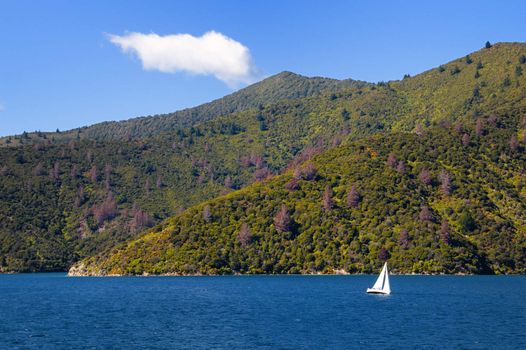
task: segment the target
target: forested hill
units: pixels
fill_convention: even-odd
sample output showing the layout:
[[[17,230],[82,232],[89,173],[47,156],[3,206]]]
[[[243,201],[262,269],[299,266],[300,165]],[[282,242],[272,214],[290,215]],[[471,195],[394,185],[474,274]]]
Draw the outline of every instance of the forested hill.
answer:
[[[521,112],[481,119],[486,122],[481,130],[476,123],[438,126],[419,134],[390,133],[368,138],[332,149],[283,175],[193,207],[153,229],[139,238],[83,261],[71,269],[71,275],[157,274],[305,273],[332,273],[340,271],[355,273],[370,273],[378,270],[383,262],[388,259],[392,271],[402,273],[526,273],[526,178],[523,173],[526,166],[526,117]],[[517,135],[522,135],[522,143],[516,143]]]
[[[112,122],[105,122],[86,127],[60,132],[28,132],[21,135],[0,139],[0,145],[16,146],[22,143],[26,144],[43,143],[85,139],[100,141],[125,140],[136,139],[156,135],[160,133],[172,131],[208,121],[218,117],[281,101],[299,99],[329,93],[335,93],[348,88],[360,88],[371,84],[350,79],[340,80],[317,77],[310,78],[289,72],[282,72],[224,97],[202,105],[167,114],[135,118],[124,121]]]
[[[293,101],[286,101],[218,118],[197,126],[138,140],[126,141],[99,141],[83,140],[66,143],[28,145],[21,147],[0,148],[0,264],[4,270],[31,271],[66,269],[74,260],[107,248],[174,214],[187,207],[266,178],[283,170],[293,161],[301,161],[339,142],[345,137],[361,137],[363,133],[378,132],[377,128],[364,128],[359,125],[367,117],[351,117],[345,106],[358,106],[369,102],[368,88],[348,91],[345,96],[337,97],[330,94]]]
[[[492,126],[508,139],[497,140],[505,146],[515,130],[516,149],[521,152],[523,133],[518,125],[521,114],[526,111],[526,80],[522,71],[526,66],[526,47],[522,44],[498,44],[488,49],[484,49],[417,76],[394,82],[375,84],[352,83],[337,91],[316,92],[311,96],[259,104],[254,108],[224,115],[177,130],[139,139],[107,141],[80,138],[66,142],[44,142],[0,149],[0,271],[40,271],[63,270],[79,259],[108,250],[120,242],[140,234],[143,230],[202,202],[274,176],[342,143],[347,144],[378,134],[389,134],[395,130],[400,137],[408,132],[421,135],[433,129],[446,127],[465,131],[459,136],[469,144],[487,131],[486,127]],[[487,145],[485,154],[499,160],[503,149]],[[290,96],[271,89],[261,87],[261,95]],[[499,169],[503,166],[500,162],[487,163]],[[296,79],[296,75],[286,74],[284,79]],[[503,271],[517,271],[507,266]],[[464,148],[457,151],[456,155],[462,154]]]

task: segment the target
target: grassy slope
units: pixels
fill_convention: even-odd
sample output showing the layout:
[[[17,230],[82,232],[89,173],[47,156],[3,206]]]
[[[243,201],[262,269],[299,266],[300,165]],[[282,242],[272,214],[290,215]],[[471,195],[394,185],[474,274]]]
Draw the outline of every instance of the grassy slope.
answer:
[[[393,129],[399,131],[409,131],[418,124],[427,125],[444,120],[452,121],[469,116],[483,115],[493,111],[497,112],[507,110],[511,108],[522,108],[526,107],[524,83],[524,74],[526,74],[526,65],[520,62],[520,57],[526,54],[526,43],[499,43],[488,49],[483,49],[408,79],[391,83],[392,88],[402,92],[407,99],[407,113],[394,125]],[[504,81],[509,77],[509,86],[505,86]],[[523,73],[518,77],[517,73],[518,67]],[[480,96],[473,96],[476,88]],[[460,71],[453,75],[456,67]],[[467,63],[469,57],[472,63]]]

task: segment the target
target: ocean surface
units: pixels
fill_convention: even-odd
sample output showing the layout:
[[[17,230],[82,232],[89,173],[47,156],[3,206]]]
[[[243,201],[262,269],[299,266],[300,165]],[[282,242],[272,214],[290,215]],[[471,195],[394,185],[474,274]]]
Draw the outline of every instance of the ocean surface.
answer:
[[[273,276],[84,278],[68,277],[63,274],[21,274],[17,275],[0,275],[0,349],[361,349],[415,349],[526,349],[526,276],[391,276],[392,295],[388,296],[367,295],[364,290],[375,282],[376,276]]]

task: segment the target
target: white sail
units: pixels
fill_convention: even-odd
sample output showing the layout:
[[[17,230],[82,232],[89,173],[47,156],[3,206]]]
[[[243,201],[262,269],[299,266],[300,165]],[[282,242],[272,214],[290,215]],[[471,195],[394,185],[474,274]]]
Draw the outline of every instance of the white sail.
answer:
[[[372,288],[367,288],[367,293],[388,294],[392,293],[391,292],[390,288],[388,272],[387,263],[385,263],[378,278]]]
[[[383,289],[385,277],[386,271],[386,265],[385,263],[378,278],[372,288],[374,289],[381,290]]]
[[[389,275],[387,265],[387,263],[385,263],[385,279],[383,287],[383,290],[388,294],[392,293],[391,292],[389,280]]]

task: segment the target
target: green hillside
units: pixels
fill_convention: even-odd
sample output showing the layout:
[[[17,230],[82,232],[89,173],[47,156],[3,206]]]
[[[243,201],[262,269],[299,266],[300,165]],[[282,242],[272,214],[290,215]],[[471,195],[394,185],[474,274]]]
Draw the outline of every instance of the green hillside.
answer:
[[[526,43],[498,43],[487,49],[483,49],[460,58],[411,78],[391,83],[392,88],[402,92],[407,99],[407,111],[395,125],[394,130],[409,131],[409,126],[419,124],[428,125],[444,120],[454,121],[467,115],[473,114],[477,116],[492,111],[504,111],[510,108],[517,108],[526,106],[524,83],[526,71],[524,60],[526,48]]]
[[[135,141],[107,142],[82,140],[65,143],[28,145],[0,149],[0,254],[0,264],[5,270],[30,271],[65,269],[75,260],[107,248],[143,229],[145,225],[137,225],[136,215],[144,217],[149,226],[177,213],[186,207],[265,178],[284,169],[296,158],[300,160],[326,149],[347,135],[359,135],[377,130],[350,129],[348,120],[342,117],[342,104],[362,103],[368,95],[349,92],[345,99],[335,98],[331,95],[304,99],[299,103],[287,101],[248,111],[234,114],[178,131]],[[110,214],[99,215],[98,211],[107,203]],[[328,113],[324,118],[318,118],[321,113]]]
[[[459,133],[454,126],[433,127],[421,135],[396,133],[372,137],[335,148],[316,157],[311,161],[283,175],[193,207],[153,229],[143,236],[102,254],[85,260],[71,270],[72,274],[202,274],[247,273],[329,273],[341,270],[360,273],[376,271],[387,258],[392,271],[406,273],[526,273],[526,180],[524,176],[526,138],[520,146],[509,142],[520,133],[526,133],[526,119],[523,111],[497,116],[495,121],[488,121],[482,135],[476,136],[476,124],[464,125]],[[473,135],[469,142],[465,142],[465,134]]]
[[[523,136],[516,125],[525,109],[526,79],[517,67],[526,67],[522,59],[526,52],[524,44],[499,44],[469,55],[478,61],[468,64],[465,58],[399,82],[368,84],[319,78],[309,79],[286,72],[238,92],[246,95],[246,104],[225,103],[222,111],[244,109],[240,111],[197,122],[186,127],[162,133],[155,126],[150,130],[157,135],[115,141],[93,140],[83,137],[42,142],[43,135],[37,140],[29,134],[21,146],[0,148],[0,269],[4,271],[39,271],[64,270],[77,260],[109,249],[120,242],[140,234],[143,230],[202,202],[280,173],[340,144],[350,144],[376,134],[395,137],[412,137],[403,133],[409,131],[420,134],[443,127],[461,130],[464,125],[477,129],[468,136],[470,145],[492,124],[503,133],[517,132],[519,142]],[[500,161],[502,151],[489,145],[485,151],[497,171],[504,170]],[[520,208],[521,201],[514,197],[513,201],[506,199],[503,205]],[[128,126],[112,123],[116,129],[110,132],[117,135]],[[468,72],[479,60],[484,67]],[[170,118],[153,118],[152,123],[162,122]],[[515,221],[515,231],[522,226]],[[452,74],[455,66],[462,70]],[[516,271],[507,267],[502,271]],[[450,145],[440,144],[447,150]],[[505,144],[509,140],[496,140]],[[265,103],[278,99],[282,101]]]
[[[167,114],[135,118],[124,121],[112,122],[105,122],[86,127],[60,132],[27,132],[22,135],[0,138],[0,146],[16,146],[23,144],[64,142],[72,140],[86,139],[100,141],[111,141],[136,139],[176,130],[211,120],[218,117],[281,101],[300,99],[307,97],[336,92],[350,88],[359,88],[371,85],[367,83],[353,80],[339,80],[319,77],[309,78],[289,72],[282,72],[224,97],[202,105]]]

